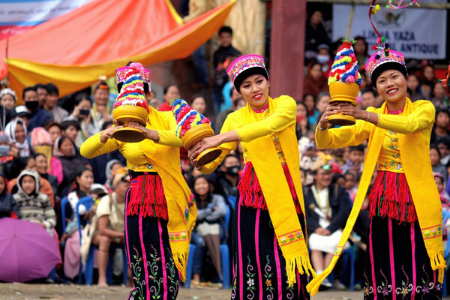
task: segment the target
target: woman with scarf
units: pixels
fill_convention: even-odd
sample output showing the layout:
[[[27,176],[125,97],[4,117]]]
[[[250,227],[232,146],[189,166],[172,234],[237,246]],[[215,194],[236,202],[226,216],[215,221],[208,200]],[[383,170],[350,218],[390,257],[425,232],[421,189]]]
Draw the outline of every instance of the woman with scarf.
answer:
[[[7,125],[6,124],[5,132],[9,138],[11,142],[12,142],[18,147],[19,151],[19,157],[26,157],[34,155],[34,151],[27,139],[27,128],[23,120],[18,118],[13,120]]]
[[[81,165],[81,161],[76,155],[75,146],[71,139],[65,136],[62,136],[56,140],[53,149],[53,156],[59,160],[61,164],[62,168],[61,170],[63,179],[59,186],[58,195],[62,198],[67,195],[70,191],[75,178],[76,171],[77,167]],[[56,176],[60,176],[61,174],[52,174]]]
[[[374,169],[379,173],[369,195],[369,209],[371,218],[368,251],[364,276],[364,286],[365,299],[415,299],[440,299],[445,266],[444,253],[442,242],[442,216],[441,203],[434,179],[429,154],[430,137],[434,122],[435,108],[431,102],[420,100],[413,103],[405,96],[407,91],[407,71],[403,54],[384,47],[384,42],[378,46],[380,50],[372,55],[365,67],[374,87],[386,102],[378,109],[370,107],[365,111],[354,106],[341,103],[329,106],[319,122],[316,132],[316,143],[321,148],[339,148],[358,145],[369,139],[368,147],[361,180],[352,211],[330,266],[307,286],[313,296],[317,292],[320,284],[333,269],[352,230],[366,195]],[[337,113],[356,117],[356,125],[328,129],[328,118]]]
[[[321,92],[328,91],[328,87],[326,77],[323,77],[321,64],[316,60],[312,60],[308,65],[307,75],[305,76],[303,84],[304,88],[304,94],[310,94],[317,98]]]
[[[315,275],[310,263],[306,243],[305,212],[299,168],[299,152],[295,133],[296,111],[296,101],[287,95],[275,99],[269,98],[269,81],[263,58],[258,55],[246,55],[238,58],[230,65],[227,71],[235,86],[247,102],[245,107],[228,115],[219,135],[204,139],[188,153],[194,165],[203,173],[207,174],[213,172],[227,155],[241,142],[244,153],[245,166],[242,178],[238,186],[240,197],[235,211],[233,223],[234,247],[233,251],[235,275],[231,299],[260,299],[264,298],[295,299],[309,299],[309,295],[306,291],[307,276]],[[220,157],[208,165],[198,167],[196,158],[200,152],[213,147],[219,147],[223,150]]]
[[[190,237],[196,218],[196,207],[188,187],[180,170],[179,148],[182,142],[175,135],[177,125],[172,112],[158,112],[148,104],[151,98],[150,72],[137,63],[131,63],[131,65],[117,70],[118,100],[115,105],[119,105],[126,100],[147,107],[149,112],[146,127],[136,123],[131,123],[127,125],[141,130],[145,137],[143,141],[136,143],[127,143],[114,139],[112,133],[123,126],[118,126],[107,129],[87,139],[81,148],[81,154],[88,159],[119,149],[126,159],[131,179],[131,186],[126,195],[125,214],[125,247],[134,280],[134,288],[127,299],[176,299],[180,282],[185,280]]]

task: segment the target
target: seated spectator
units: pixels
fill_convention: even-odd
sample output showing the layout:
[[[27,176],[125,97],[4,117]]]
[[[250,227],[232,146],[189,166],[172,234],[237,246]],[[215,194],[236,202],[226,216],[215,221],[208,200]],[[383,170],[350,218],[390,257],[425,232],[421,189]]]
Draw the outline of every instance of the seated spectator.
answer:
[[[80,129],[74,142],[77,147],[80,148],[82,143],[88,138],[100,132],[100,129],[97,124],[92,118],[91,115],[92,104],[90,99],[88,95],[81,93],[75,97],[74,107],[73,111],[70,116],[65,117],[63,120],[65,121],[70,120],[78,122],[80,125]]]
[[[442,175],[444,179],[444,181],[447,181],[448,177],[447,169],[440,161],[442,157],[441,158],[441,153],[436,145],[431,145],[429,150],[431,163],[432,167],[433,173],[438,173]]]
[[[364,67],[366,63],[370,56],[368,54],[368,45],[364,37],[360,36],[356,36],[353,40],[357,42],[353,45],[354,50],[360,69],[364,69]]]
[[[75,155],[78,157],[80,156],[79,152],[79,148],[76,146],[75,142],[77,139],[80,128],[79,122],[74,120],[65,120],[61,125],[63,130],[62,131],[62,135],[68,137],[73,143],[75,151]]]
[[[331,68],[333,61],[330,57],[330,50],[329,46],[325,44],[322,44],[318,46],[317,51],[318,49],[318,54],[316,57],[317,61],[321,64],[322,74],[325,78],[328,78]]]
[[[39,174],[40,178],[47,180],[50,184],[52,188],[54,196],[55,195],[57,195],[58,191],[58,178],[55,176],[49,174],[48,171],[48,161],[46,156],[42,153],[38,153],[34,155],[34,158],[36,162],[36,170]]]
[[[369,107],[375,107],[376,97],[375,92],[370,88],[366,88],[361,91],[361,100],[360,107],[362,110],[366,110]]]
[[[200,284],[200,276],[205,253],[205,245],[209,251],[217,272],[222,281],[222,276],[220,259],[220,255],[217,257],[213,257],[215,253],[220,253],[220,245],[226,238],[226,234],[227,230],[224,225],[223,220],[226,214],[226,208],[225,199],[220,195],[211,193],[211,187],[210,183],[205,176],[199,176],[194,179],[193,187],[193,191],[196,201],[198,210],[196,226],[193,231],[191,243],[197,245],[193,254],[193,279],[190,284],[195,288]]]
[[[450,207],[450,197],[448,193],[444,190],[445,184],[444,177],[439,173],[433,173],[437,188],[440,196],[443,209],[449,209]]]
[[[89,195],[93,181],[92,171],[82,165],[75,168],[75,176],[74,181],[75,185],[75,189],[69,193],[67,197],[69,204],[65,209],[66,215],[66,227],[64,232],[61,237],[61,242],[65,242],[64,265],[64,272],[65,276],[72,278],[78,275],[80,260],[80,242],[78,234],[74,234],[78,229],[76,213],[75,212],[77,203],[80,199]],[[79,211],[83,218],[86,216],[86,210],[80,207]],[[80,220],[82,225],[85,226],[85,219]]]
[[[424,95],[421,93],[421,89],[418,77],[413,73],[411,74],[409,74],[407,80],[407,86],[409,89],[410,97],[409,97],[412,102],[419,100],[424,100],[426,99]]]
[[[329,44],[330,42],[328,36],[324,27],[322,23],[323,21],[323,15],[320,10],[316,10],[312,12],[312,13],[309,19],[306,24],[305,43],[305,64],[307,64],[309,60],[314,59],[317,55],[317,49],[318,45],[323,44]],[[317,97],[317,95],[314,96]]]
[[[315,143],[313,142],[309,142],[303,149],[299,149],[301,153],[300,158],[300,167],[306,171],[306,178],[305,185],[309,185],[313,183],[313,178],[311,172],[313,168],[321,159],[317,154],[315,151]]]
[[[191,104],[191,108],[204,115],[207,116],[206,112],[207,106],[206,100],[204,96],[200,94],[198,94],[194,96]],[[211,127],[215,130],[215,122],[210,119],[211,123]]]
[[[317,110],[319,111],[319,114],[322,114],[325,110],[329,104],[331,97],[329,92],[322,92],[318,95],[316,103]]]
[[[440,151],[442,156],[441,163],[442,164],[446,166],[450,160],[450,139],[446,138],[445,138],[438,140],[437,146]]]
[[[19,118],[11,121],[5,128],[5,132],[8,136],[10,141],[16,145],[19,150],[19,157],[24,157],[31,156],[35,153],[30,143],[27,139],[27,129],[25,125],[23,120]]]
[[[441,84],[435,84],[432,91],[432,97],[431,101],[437,109],[448,109],[449,105],[448,99],[444,86]]]
[[[421,90],[426,99],[423,100],[431,100],[432,96],[432,92],[435,84],[436,84],[436,79],[434,69],[434,67],[428,64],[423,67],[420,73],[419,79],[421,86]]]
[[[37,91],[34,87],[28,87],[23,90],[23,99],[24,103],[27,108],[30,115],[29,122],[27,128],[28,132],[30,132],[36,127],[42,127],[53,120],[53,116],[45,110],[39,108],[39,103]]]
[[[12,194],[12,195],[18,192],[17,184],[18,176],[25,170],[36,170],[36,160],[32,157],[22,157],[17,160],[14,166],[15,171],[14,173],[14,177],[9,181],[7,185],[7,189],[8,193]],[[40,192],[46,194],[49,198],[53,208],[54,206],[54,201],[55,195],[51,185],[46,179],[39,177],[40,188]]]
[[[98,128],[101,128],[104,122],[112,120],[112,112],[111,108],[107,105],[109,100],[109,87],[106,82],[100,82],[95,88],[93,93],[94,103],[91,110],[91,116],[94,122],[97,124]]]
[[[68,191],[70,191],[72,183],[74,182],[76,175],[75,176],[77,167],[81,165],[81,160],[77,158],[74,145],[71,139],[65,136],[63,136],[56,141],[53,150],[53,156],[60,160],[62,166],[63,172],[63,180],[59,187],[58,194],[61,198],[68,194]]]
[[[48,95],[48,91],[46,86],[40,83],[39,83],[34,86],[34,87],[36,90],[38,95],[39,107],[39,108],[43,109],[45,104],[47,100]]]
[[[240,56],[241,52],[233,47],[232,43],[233,33],[232,27],[224,26],[220,28],[218,33],[219,37],[220,47],[214,52],[213,59],[214,74],[213,81],[213,103],[215,116],[219,114],[221,110],[222,96],[222,91],[225,85],[229,83],[229,78],[226,72],[226,70],[234,58]]]
[[[163,103],[159,108],[160,111],[171,111],[170,101],[173,99],[179,98],[180,96],[179,90],[177,86],[172,84],[173,85],[169,85],[164,88]]]
[[[47,168],[45,173],[56,177],[57,181],[57,185],[61,183],[63,179],[62,170],[62,166],[60,161],[52,155],[53,151],[53,146],[52,139],[49,133],[44,129],[40,127],[36,127],[31,134],[31,144],[35,152],[43,154],[47,161],[46,168]]]
[[[311,94],[305,94],[303,98],[303,103],[306,105],[308,114],[308,121],[310,125],[310,126],[314,126],[316,124],[319,113],[318,109],[316,107],[316,98]]]
[[[447,109],[436,110],[436,119],[433,130],[431,136],[431,142],[432,144],[437,143],[438,140],[444,138],[450,138],[449,132],[448,132],[447,128],[449,127],[450,123],[450,113]]]
[[[53,229],[56,225],[56,217],[55,212],[47,195],[43,193],[41,193],[40,186],[39,176],[37,172],[33,170],[23,170],[18,178],[17,183],[18,192],[13,195],[14,200],[16,201],[19,208],[19,219],[37,223],[53,235]]]
[[[106,177],[107,178],[104,185],[107,189],[112,190],[114,189],[114,187],[112,183],[113,182],[113,178],[116,173],[116,171],[124,167],[120,161],[116,159],[111,159],[113,160],[108,161],[106,165],[105,171]]]
[[[3,172],[8,174],[9,175],[12,170],[14,162],[15,159],[19,157],[19,151],[17,147],[13,142],[12,145],[9,138],[4,132],[0,131],[0,165],[2,168]],[[8,176],[7,178],[12,178]]]
[[[307,106],[302,102],[297,102],[296,124],[296,133],[297,139],[299,139],[304,136],[305,136],[307,132],[311,130],[311,127],[308,121],[307,113],[308,115]]]
[[[6,190],[6,179],[5,175],[1,172],[0,173],[0,219],[3,218],[11,218],[18,219],[19,215],[19,209],[15,200]]]
[[[75,189],[68,194],[67,198],[70,205],[70,209],[66,209],[66,216],[69,216],[70,220],[67,222],[66,229],[64,233],[61,238],[61,241],[65,241],[69,237],[76,231],[78,230],[77,228],[76,207],[78,200],[84,197],[89,196],[93,182],[93,176],[92,171],[87,168],[83,166],[79,166],[75,168],[75,180],[74,178]]]
[[[14,91],[9,88],[4,88],[6,89],[1,90],[0,95],[0,105],[4,106],[6,108],[11,111],[14,111],[14,107],[15,109],[17,99],[16,94]]]
[[[364,146],[360,145],[356,146],[353,146],[349,147],[349,157],[346,163],[346,164],[341,167],[341,170],[345,173],[348,171],[353,171],[358,175],[362,174],[363,165],[364,157]]]
[[[332,173],[332,179],[331,184],[340,186],[341,187],[345,188],[346,181],[345,176],[339,173]]]
[[[62,128],[61,124],[58,123],[53,121],[54,122],[51,122],[44,127],[50,135],[52,140],[52,144],[53,146],[55,142],[62,134]]]
[[[344,188],[335,185],[331,185],[331,167],[328,165],[323,165],[313,171],[315,184],[309,189],[305,198],[306,221],[309,238],[309,247],[311,250],[311,261],[317,274],[321,274],[330,263],[341,236],[350,212],[350,204],[348,195]],[[333,286],[326,278],[322,284],[327,287]],[[346,244],[346,248],[350,245]]]
[[[114,188],[114,193],[102,197],[96,209],[96,215],[98,222],[97,231],[94,235],[92,243],[99,246],[99,250],[97,258],[98,262],[99,277],[98,284],[100,286],[107,286],[106,277],[106,271],[109,259],[110,247],[111,243],[119,244],[123,245],[124,241],[124,223],[125,195],[127,190],[130,186],[130,176],[128,175],[117,174],[112,180],[112,184]]]
[[[358,176],[354,173],[351,171],[347,171],[344,176],[345,180],[345,184],[344,186],[346,190],[346,191],[349,195],[350,199],[352,202],[352,204],[355,200],[356,195],[358,188]]]
[[[44,105],[44,108],[52,114],[54,118],[54,122],[61,123],[64,118],[68,116],[68,112],[64,109],[61,107],[57,105],[59,97],[59,89],[54,84],[50,83],[46,85],[46,86],[48,93],[48,95]]]
[[[219,182],[227,196],[232,196],[236,197],[238,192],[237,188],[239,181],[239,172],[241,168],[241,164],[237,156],[233,155],[234,154],[230,154],[225,157],[220,167],[221,174]]]
[[[304,91],[303,89],[304,94],[311,94],[316,99],[320,93],[328,90],[328,85],[327,78],[323,77],[322,70],[320,63],[314,59],[308,64],[307,73],[304,79],[303,83]]]

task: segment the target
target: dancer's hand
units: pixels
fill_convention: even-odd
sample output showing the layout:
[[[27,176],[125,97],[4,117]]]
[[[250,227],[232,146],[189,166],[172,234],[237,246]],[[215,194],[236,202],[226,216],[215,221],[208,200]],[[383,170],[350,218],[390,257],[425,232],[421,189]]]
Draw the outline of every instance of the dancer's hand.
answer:
[[[159,136],[156,130],[154,130],[147,128],[139,123],[133,122],[129,122],[128,125],[128,127],[137,129],[141,131],[146,139],[149,139],[155,142],[158,142],[159,140]]]
[[[352,116],[356,119],[367,120],[369,112],[362,110],[355,106],[347,102],[348,103],[340,103],[338,112],[343,114]]]
[[[108,139],[113,139],[113,135],[114,131],[120,129],[124,127],[122,126],[117,126],[115,127],[111,127],[107,129],[102,131],[100,137],[100,139],[102,143],[106,143]]]
[[[329,104],[322,115],[322,116],[318,124],[319,128],[320,129],[324,130],[324,129],[328,128],[328,119],[330,116],[338,113],[340,109],[340,106],[336,104],[330,103],[332,104]]]

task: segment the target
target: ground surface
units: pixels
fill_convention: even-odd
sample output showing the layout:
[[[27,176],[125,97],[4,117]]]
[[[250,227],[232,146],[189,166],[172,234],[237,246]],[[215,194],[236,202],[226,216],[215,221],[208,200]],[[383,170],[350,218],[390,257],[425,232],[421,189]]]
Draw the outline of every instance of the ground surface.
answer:
[[[92,299],[125,300],[130,290],[131,289],[117,286],[105,288],[71,285],[52,285],[48,284],[44,285],[34,284],[0,284],[0,299],[16,300],[23,299],[31,300],[38,299],[58,300],[63,299],[77,300]],[[230,299],[231,290],[195,290],[182,288],[177,299],[182,300],[195,300]],[[363,300],[363,291],[356,292],[331,290],[326,292],[320,292],[313,300]]]

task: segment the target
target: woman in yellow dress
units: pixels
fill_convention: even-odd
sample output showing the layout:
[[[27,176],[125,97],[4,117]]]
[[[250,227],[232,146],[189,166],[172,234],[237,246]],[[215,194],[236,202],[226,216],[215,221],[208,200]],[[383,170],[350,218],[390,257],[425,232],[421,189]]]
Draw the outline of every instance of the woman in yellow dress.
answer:
[[[175,136],[176,122],[171,112],[158,112],[147,103],[151,98],[150,71],[146,70],[139,64],[134,63],[127,67],[118,69],[117,78],[119,97],[137,105],[148,108],[148,119],[145,127],[136,123],[128,123],[129,126],[141,130],[145,137],[143,141],[136,143],[127,143],[116,140],[113,136],[114,131],[123,127],[118,126],[103,131],[91,137],[82,144],[81,153],[85,158],[92,158],[118,149],[126,157],[132,185],[126,194],[125,217],[125,247],[135,286],[127,299],[176,299],[180,280],[184,281],[189,248],[190,235],[196,219],[196,207],[190,191],[180,171],[179,148],[182,142]],[[99,251],[108,251],[108,249],[99,249]]]
[[[310,299],[305,287],[308,281],[308,275],[313,275],[305,239],[305,228],[304,205],[299,168],[299,154],[295,132],[296,112],[296,101],[287,95],[274,99],[269,97],[269,87],[268,74],[262,57],[257,55],[246,55],[238,58],[230,65],[227,71],[236,88],[247,102],[246,106],[228,115],[219,135],[205,139],[189,151],[189,156],[197,169],[206,174],[213,172],[230,152],[241,142],[244,153],[245,168],[238,187],[240,196],[236,205],[233,223],[233,236],[234,280],[231,299]],[[200,152],[217,146],[223,150],[221,156],[206,166],[198,166],[196,158]]]
[[[374,53],[366,65],[366,70],[372,81],[373,86],[386,102],[379,109],[369,107],[366,111],[349,104],[337,104],[328,106],[320,121],[316,130],[316,143],[321,148],[339,148],[358,145],[369,139],[361,180],[352,211],[332,261],[328,268],[307,286],[313,296],[317,291],[321,282],[333,269],[351,232],[367,192],[375,168],[378,174],[369,196],[369,209],[371,219],[369,241],[365,270],[365,299],[441,299],[441,290],[445,265],[442,241],[442,215],[440,199],[434,180],[429,153],[431,132],[435,118],[435,108],[431,102],[423,100],[412,102],[406,97],[407,85],[407,71],[403,54],[386,48]],[[328,118],[337,113],[353,116],[356,120],[356,125],[328,129]]]

